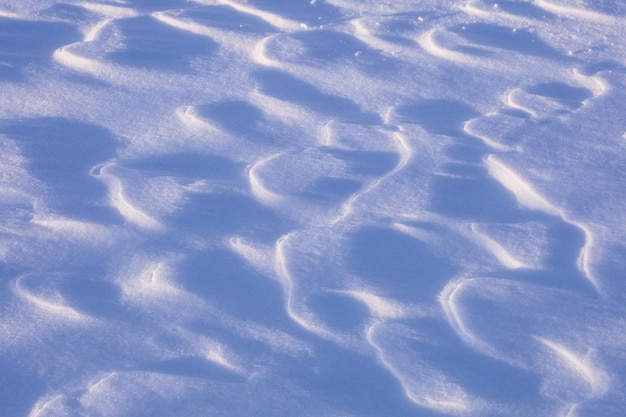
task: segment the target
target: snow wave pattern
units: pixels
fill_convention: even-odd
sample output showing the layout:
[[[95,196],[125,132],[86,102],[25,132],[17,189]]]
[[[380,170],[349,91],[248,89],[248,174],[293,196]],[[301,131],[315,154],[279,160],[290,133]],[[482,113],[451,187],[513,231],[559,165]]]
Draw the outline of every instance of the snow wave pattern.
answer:
[[[616,2],[512,1],[408,1],[122,0],[113,2],[45,1],[0,4],[0,101],[0,184],[2,313],[0,319],[1,414],[30,417],[251,415],[381,416],[621,416],[624,410],[626,325],[624,304],[626,123],[622,114],[626,100],[626,49],[620,40],[626,28],[626,10]]]

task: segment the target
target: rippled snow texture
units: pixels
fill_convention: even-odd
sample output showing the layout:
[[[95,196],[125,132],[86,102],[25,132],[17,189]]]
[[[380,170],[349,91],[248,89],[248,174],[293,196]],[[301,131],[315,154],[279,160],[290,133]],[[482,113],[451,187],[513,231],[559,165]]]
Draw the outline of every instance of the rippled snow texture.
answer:
[[[626,8],[621,1],[510,0],[496,1],[200,0],[34,1],[0,0],[0,285],[0,415],[34,417],[121,416],[487,416],[622,417],[625,409],[626,373],[626,117]]]

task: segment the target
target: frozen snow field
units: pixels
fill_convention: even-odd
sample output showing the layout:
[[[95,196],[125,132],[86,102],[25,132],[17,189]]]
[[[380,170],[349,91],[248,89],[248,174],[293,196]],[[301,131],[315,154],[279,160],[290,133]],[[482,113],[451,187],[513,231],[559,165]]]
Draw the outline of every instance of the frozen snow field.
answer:
[[[626,2],[619,0],[0,0],[0,417],[440,417],[624,417],[626,407]]]

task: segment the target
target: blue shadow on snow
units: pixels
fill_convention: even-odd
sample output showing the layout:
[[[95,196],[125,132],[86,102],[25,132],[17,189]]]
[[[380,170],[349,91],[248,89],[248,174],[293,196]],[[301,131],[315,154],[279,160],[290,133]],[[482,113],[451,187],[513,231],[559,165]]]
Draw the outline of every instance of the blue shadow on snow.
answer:
[[[210,55],[217,50],[217,43],[210,38],[174,28],[149,16],[143,16],[116,21],[116,25],[124,38],[125,48],[108,54],[108,59],[123,65],[152,69],[164,70],[174,72],[179,72],[187,70],[192,60],[197,57]]]
[[[575,87],[569,85],[561,82],[554,82],[550,83],[539,84],[525,89],[527,92],[533,94],[549,98],[554,100],[573,109],[579,108],[585,100],[593,96],[593,92],[587,88]]]
[[[41,118],[37,119],[27,119],[0,125],[0,131],[15,141],[27,158],[29,172],[37,179],[46,184],[48,188],[47,199],[50,206],[74,217],[96,220],[119,220],[119,216],[107,205],[108,193],[104,184],[90,175],[90,169],[95,165],[106,161],[115,155],[117,143],[108,131],[102,127],[61,118]]]
[[[0,17],[0,80],[15,82],[23,81],[24,76],[22,71],[27,64],[35,63],[39,65],[46,62],[50,62],[54,50],[71,43],[81,40],[81,36],[76,27],[65,23],[34,21],[25,21]]]
[[[220,155],[210,154],[201,154],[189,152],[180,152],[137,160],[127,161],[124,166],[142,171],[142,174],[148,177],[169,176],[190,183],[200,179],[227,179],[235,177],[239,174],[241,167],[229,159]]]
[[[348,267],[350,271],[361,277],[366,284],[373,285],[387,295],[399,299],[407,298],[413,301],[425,301],[434,299],[450,278],[455,275],[457,268],[451,261],[437,254],[423,242],[392,229],[372,228],[365,228],[357,231],[350,237],[348,260]]]
[[[449,29],[473,44],[507,50],[527,55],[540,57],[550,59],[573,59],[570,57],[564,56],[558,51],[551,47],[534,34],[524,29],[516,29],[509,27],[483,23],[472,23],[455,26]]]
[[[187,19],[191,19],[203,25],[218,28],[218,29],[241,33],[251,33],[262,34],[274,32],[276,28],[260,18],[249,14],[238,11],[230,6],[207,6],[185,10],[180,16]]]
[[[463,123],[468,120],[476,117],[481,114],[463,103],[456,101],[440,99],[433,99],[431,100],[424,100],[413,103],[398,106],[395,111],[394,118],[400,123],[417,124],[421,126],[430,133],[451,136],[464,136]]]
[[[300,23],[304,23],[310,26],[333,23],[344,17],[339,8],[330,5],[325,1],[312,2],[309,0],[249,0],[248,4],[262,11],[271,12],[284,18],[294,20]]]
[[[374,113],[364,113],[354,101],[346,98],[322,92],[312,85],[287,73],[274,70],[260,70],[252,73],[253,77],[258,81],[261,92],[270,96],[299,105],[325,116],[351,123],[367,125],[376,125],[382,123],[380,116]]]
[[[46,391],[45,383],[40,378],[36,371],[28,371],[19,365],[23,362],[19,357],[13,358],[3,354],[0,358],[0,414],[4,416],[26,416],[37,401]]]
[[[249,138],[258,138],[260,134],[258,129],[260,124],[265,118],[264,112],[257,107],[250,104],[244,101],[233,100],[231,101],[224,101],[198,106],[197,107],[198,114],[202,117],[209,119],[221,128],[234,135]]]

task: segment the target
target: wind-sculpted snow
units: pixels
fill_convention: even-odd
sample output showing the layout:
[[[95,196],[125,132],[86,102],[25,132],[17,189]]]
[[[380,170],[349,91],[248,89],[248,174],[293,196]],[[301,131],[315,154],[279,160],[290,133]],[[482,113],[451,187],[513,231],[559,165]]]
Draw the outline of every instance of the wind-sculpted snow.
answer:
[[[626,285],[626,196],[626,46],[626,8],[618,1],[507,0],[499,1],[192,0],[48,1],[0,1],[0,284],[0,415],[18,417],[135,416],[490,416],[619,417],[626,408]]]

